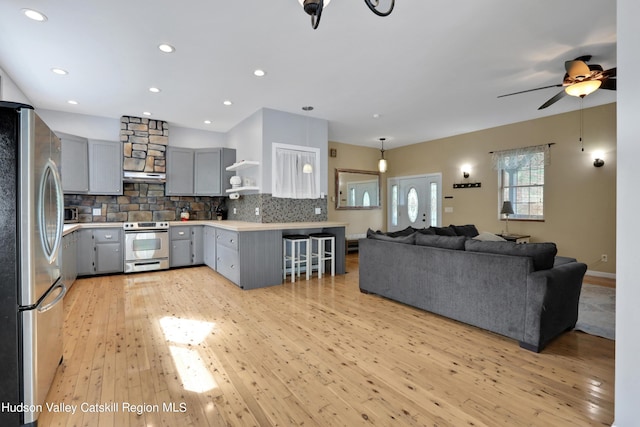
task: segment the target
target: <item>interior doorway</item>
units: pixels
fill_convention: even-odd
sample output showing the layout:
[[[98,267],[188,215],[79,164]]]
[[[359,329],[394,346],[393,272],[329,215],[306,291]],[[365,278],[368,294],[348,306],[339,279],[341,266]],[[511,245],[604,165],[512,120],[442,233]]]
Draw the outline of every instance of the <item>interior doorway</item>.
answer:
[[[424,228],[441,225],[441,190],[442,180],[441,173],[433,174],[389,178],[387,182],[388,211],[387,216],[387,231],[396,231],[404,229],[410,226],[416,228]]]

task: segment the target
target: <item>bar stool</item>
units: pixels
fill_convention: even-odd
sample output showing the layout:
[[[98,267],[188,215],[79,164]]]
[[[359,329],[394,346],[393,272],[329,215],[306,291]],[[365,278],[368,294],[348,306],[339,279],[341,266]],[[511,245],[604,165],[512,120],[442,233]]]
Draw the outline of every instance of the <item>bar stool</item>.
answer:
[[[290,261],[291,267],[291,282],[295,282],[296,273],[299,278],[302,264],[305,264],[306,274],[306,279],[309,280],[312,267],[310,252],[310,240],[308,235],[285,235],[283,238],[283,280],[286,281],[287,269],[287,261]],[[302,248],[303,243],[305,247],[303,253]]]
[[[331,276],[335,276],[335,235],[330,233],[311,233],[309,236],[311,244],[311,252],[312,266],[314,259],[317,259],[318,278],[321,278],[325,270],[325,261],[330,260],[331,262]],[[327,242],[331,243],[330,244],[329,250],[327,250]],[[314,248],[314,241],[315,243],[315,251]]]

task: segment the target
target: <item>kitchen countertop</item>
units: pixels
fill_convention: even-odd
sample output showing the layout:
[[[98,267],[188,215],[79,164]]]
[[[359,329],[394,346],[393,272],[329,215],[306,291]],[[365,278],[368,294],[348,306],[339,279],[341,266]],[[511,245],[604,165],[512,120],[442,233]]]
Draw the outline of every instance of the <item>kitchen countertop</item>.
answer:
[[[267,223],[256,223],[243,221],[225,220],[192,220],[188,221],[169,221],[170,226],[181,226],[198,225],[211,226],[236,232],[251,231],[279,230],[342,227],[346,227],[349,223],[332,221],[308,222]],[[107,222],[95,223],[82,223],[64,224],[63,235],[70,233],[79,229],[94,228],[122,228],[123,222]]]

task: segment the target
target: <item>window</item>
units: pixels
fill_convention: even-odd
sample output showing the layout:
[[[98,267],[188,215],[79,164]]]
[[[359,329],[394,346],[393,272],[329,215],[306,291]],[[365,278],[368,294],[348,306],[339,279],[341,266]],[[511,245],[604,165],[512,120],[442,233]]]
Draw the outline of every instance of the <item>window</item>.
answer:
[[[509,219],[540,220],[544,219],[544,176],[545,168],[549,163],[549,145],[544,145],[511,150],[493,152],[494,167],[498,171],[499,187],[498,213],[504,201],[511,201],[515,214],[509,215]]]
[[[411,187],[407,195],[407,209],[408,217],[411,223],[415,223],[418,217],[419,201],[418,197],[418,193],[415,187]]]
[[[391,209],[391,222],[392,226],[397,226],[398,224],[398,186],[397,184],[393,184],[391,188],[391,204],[390,202]]]
[[[430,218],[431,216],[430,226],[434,227],[438,227],[438,220],[439,216],[438,215],[439,207],[438,203],[439,197],[438,190],[439,184],[436,182],[431,182],[430,187],[430,195],[431,199],[430,201],[431,211]]]
[[[272,191],[273,197],[284,198],[307,199],[315,199],[320,197],[320,153],[318,148],[272,143]],[[303,168],[306,164],[310,164],[312,168],[312,173],[307,173],[303,172]]]

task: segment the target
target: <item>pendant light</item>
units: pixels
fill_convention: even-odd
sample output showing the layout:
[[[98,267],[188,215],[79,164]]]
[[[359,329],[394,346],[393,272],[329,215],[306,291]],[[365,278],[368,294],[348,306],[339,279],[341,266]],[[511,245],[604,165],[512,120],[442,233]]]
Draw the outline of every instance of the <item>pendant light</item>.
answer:
[[[313,110],[315,108],[312,106],[303,106],[301,109],[307,113],[306,134],[306,145],[309,146],[309,112]],[[304,174],[309,174],[313,173],[313,166],[309,163],[305,163],[302,170]]]
[[[387,138],[379,138],[381,142],[381,157],[378,163],[378,168],[379,172],[384,173],[387,171],[387,161],[384,157],[384,142]]]

